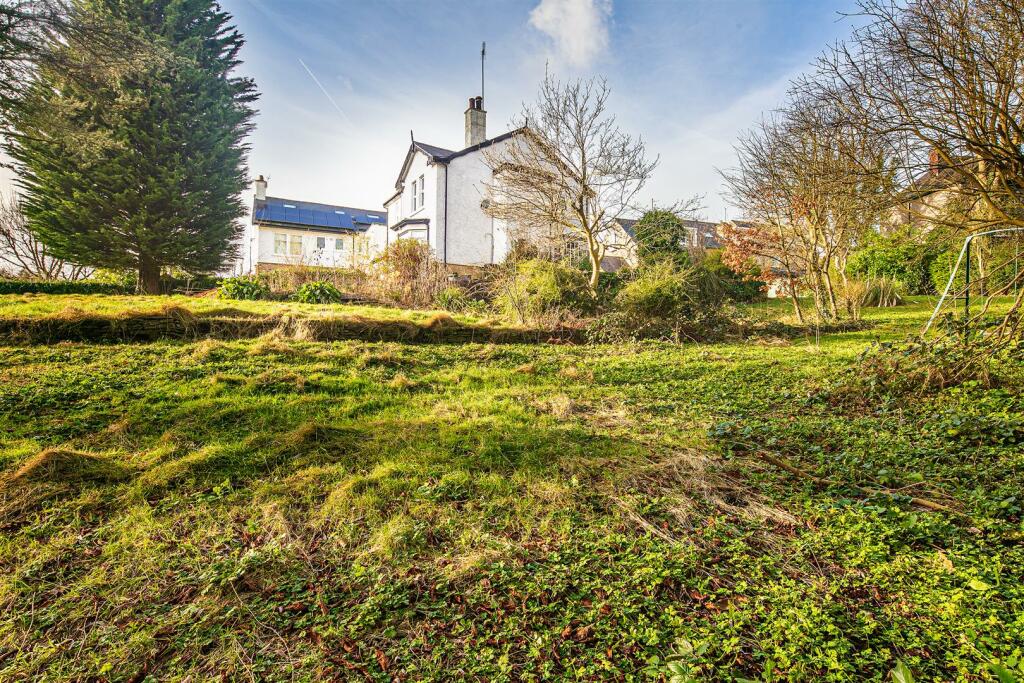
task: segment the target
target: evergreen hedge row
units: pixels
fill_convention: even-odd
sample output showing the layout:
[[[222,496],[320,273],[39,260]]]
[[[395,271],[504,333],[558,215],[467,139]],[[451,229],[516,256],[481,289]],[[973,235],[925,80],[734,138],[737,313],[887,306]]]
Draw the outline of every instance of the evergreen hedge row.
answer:
[[[123,294],[130,293],[120,284],[85,281],[43,281],[21,280],[0,280],[0,294]]]

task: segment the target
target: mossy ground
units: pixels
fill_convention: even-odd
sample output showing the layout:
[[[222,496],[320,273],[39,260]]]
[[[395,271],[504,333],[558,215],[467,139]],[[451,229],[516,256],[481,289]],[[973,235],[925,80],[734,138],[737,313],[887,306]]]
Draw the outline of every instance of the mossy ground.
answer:
[[[1024,549],[1021,542],[1021,486],[1024,481],[1024,400],[1019,383],[992,389],[972,385],[866,409],[833,404],[821,389],[836,381],[872,339],[898,339],[917,329],[931,308],[926,302],[871,314],[876,326],[866,331],[776,342],[673,346],[427,345],[345,342],[220,341],[0,346],[0,680],[656,680],[674,675],[717,680],[884,680],[900,659],[922,680],[986,680],[994,660],[1020,673],[1024,638]],[[773,468],[753,455],[761,447],[840,484],[823,488]],[[963,515],[915,509],[909,494],[942,500]],[[852,484],[886,490],[868,497]],[[55,296],[42,307],[66,308]]]

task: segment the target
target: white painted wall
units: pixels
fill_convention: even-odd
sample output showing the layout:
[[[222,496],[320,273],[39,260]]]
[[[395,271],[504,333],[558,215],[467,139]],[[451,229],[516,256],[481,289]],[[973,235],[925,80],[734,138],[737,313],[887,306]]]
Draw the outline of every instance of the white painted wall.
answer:
[[[392,230],[388,241],[405,237],[427,240],[437,259],[455,265],[484,265],[503,262],[510,248],[510,231],[504,221],[495,220],[486,215],[481,205],[487,195],[486,184],[493,175],[482,151],[477,151],[452,159],[447,165],[431,163],[425,154],[416,150],[404,181],[403,193],[386,205],[389,228],[408,218],[425,218],[430,220],[429,231],[421,225],[410,225],[399,234]],[[423,176],[425,183],[425,205],[412,211],[412,181]],[[487,148],[494,153],[500,153],[501,148],[513,141],[505,140]]]
[[[448,263],[463,265],[483,265],[503,262],[510,248],[509,228],[504,221],[493,219],[486,214],[481,204],[487,197],[486,184],[491,181],[492,172],[482,151],[476,151],[450,160],[447,167],[448,179],[447,219],[439,230],[441,241],[438,257],[444,259],[446,254]],[[505,140],[487,148],[490,153],[498,154],[511,141]],[[447,251],[445,255],[445,228],[447,228]],[[442,190],[441,202],[443,207],[444,198]]]
[[[368,264],[379,252],[374,250],[374,240],[372,235],[357,233],[346,233],[299,230],[267,226],[257,226],[258,262],[285,265],[297,265],[335,267],[357,267]],[[275,253],[275,238],[277,234],[286,235],[290,243],[285,255]],[[292,240],[301,240],[301,255],[292,255],[290,245]],[[324,239],[324,248],[318,248],[318,238]],[[343,247],[340,251],[336,248],[339,238]],[[385,226],[373,226],[381,228]]]
[[[402,194],[385,207],[388,214],[388,225],[389,229],[404,219],[413,218],[422,218],[429,219],[429,230],[420,225],[414,227],[427,235],[429,232],[429,245],[437,252],[438,200],[439,192],[443,194],[443,188],[439,189],[438,179],[441,174],[438,169],[443,169],[442,165],[432,163],[425,154],[417,150],[414,154],[404,181],[404,186]],[[423,205],[412,210],[413,182],[422,176],[425,184],[423,194],[424,200]],[[392,229],[388,242],[398,238]]]

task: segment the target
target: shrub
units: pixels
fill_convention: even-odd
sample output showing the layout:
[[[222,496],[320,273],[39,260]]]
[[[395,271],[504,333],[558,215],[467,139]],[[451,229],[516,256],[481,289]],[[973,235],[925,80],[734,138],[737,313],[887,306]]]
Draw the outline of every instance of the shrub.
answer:
[[[219,292],[221,298],[241,300],[256,300],[269,298],[270,291],[266,284],[256,276],[250,275],[244,275],[221,280]]]
[[[98,283],[112,285],[119,287],[125,292],[135,292],[138,288],[138,275],[136,271],[132,270],[124,270],[97,268],[89,276],[88,281]]]
[[[861,309],[865,307],[892,307],[901,305],[905,302],[903,298],[904,286],[901,282],[886,277],[860,280],[849,279],[840,291],[841,296],[851,317],[855,320],[860,319]]]
[[[331,284],[341,292],[365,296],[373,295],[367,289],[367,274],[358,270],[299,265],[270,269],[259,274],[259,277],[268,287],[273,296],[283,298],[291,296],[306,283],[326,282]]]
[[[720,250],[708,251],[702,262],[703,267],[720,281],[727,299],[739,303],[749,303],[765,299],[766,283],[759,279],[761,272],[760,268],[752,267],[743,273],[737,273],[722,261],[722,255]]]
[[[716,336],[719,326],[725,322],[721,313],[725,295],[725,291],[720,280],[701,265],[682,267],[669,259],[643,266],[637,271],[633,280],[626,284],[614,299],[612,310],[596,322],[590,330],[596,341],[651,338],[678,341],[683,338],[702,338]]]
[[[589,293],[587,275],[579,269],[546,260],[533,259],[508,265],[499,272],[492,285],[495,306],[504,314],[520,322],[560,321],[567,315],[585,313],[593,310],[595,303]]]
[[[44,281],[22,280],[0,280],[0,294],[108,294],[112,295],[129,293],[126,289],[116,284],[110,283],[87,281]]]
[[[405,307],[429,307],[433,304],[438,293],[449,285],[446,269],[434,257],[429,246],[421,241],[413,239],[401,239],[391,244],[374,263],[377,271],[377,280],[369,286],[373,287],[377,298]]]
[[[853,277],[861,279],[877,279],[884,278],[896,281],[904,291],[914,294],[931,294],[934,290],[934,278],[932,274],[937,255],[934,247],[921,243],[906,230],[887,235],[873,235],[864,246],[850,255],[847,263],[846,272]],[[945,275],[948,279],[948,268]]]
[[[322,281],[316,281],[303,284],[298,289],[293,298],[300,303],[323,304],[340,302],[343,297],[342,293],[330,282]]]
[[[456,286],[448,286],[441,290],[435,297],[434,302],[437,307],[450,312],[462,312],[472,307],[475,302],[470,298],[467,292],[460,287]]]

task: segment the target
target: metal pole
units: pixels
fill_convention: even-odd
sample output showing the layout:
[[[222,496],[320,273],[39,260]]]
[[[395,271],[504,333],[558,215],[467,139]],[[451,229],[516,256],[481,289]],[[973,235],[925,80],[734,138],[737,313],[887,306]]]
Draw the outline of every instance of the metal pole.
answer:
[[[971,267],[971,238],[969,236],[966,244],[965,265],[966,269],[965,278],[965,294],[964,296],[965,304],[964,333],[966,342],[969,333],[970,315],[970,289]]]
[[[963,260],[969,244],[974,237],[987,235],[1013,233],[1020,233],[1024,232],[1024,228],[1018,227],[1008,228],[996,229],[976,234],[966,238],[957,258],[956,262],[951,271],[946,285],[940,298],[928,321],[922,330],[921,334],[923,335],[927,333],[938,315],[941,308],[947,297],[953,289],[954,280],[960,264]]]

